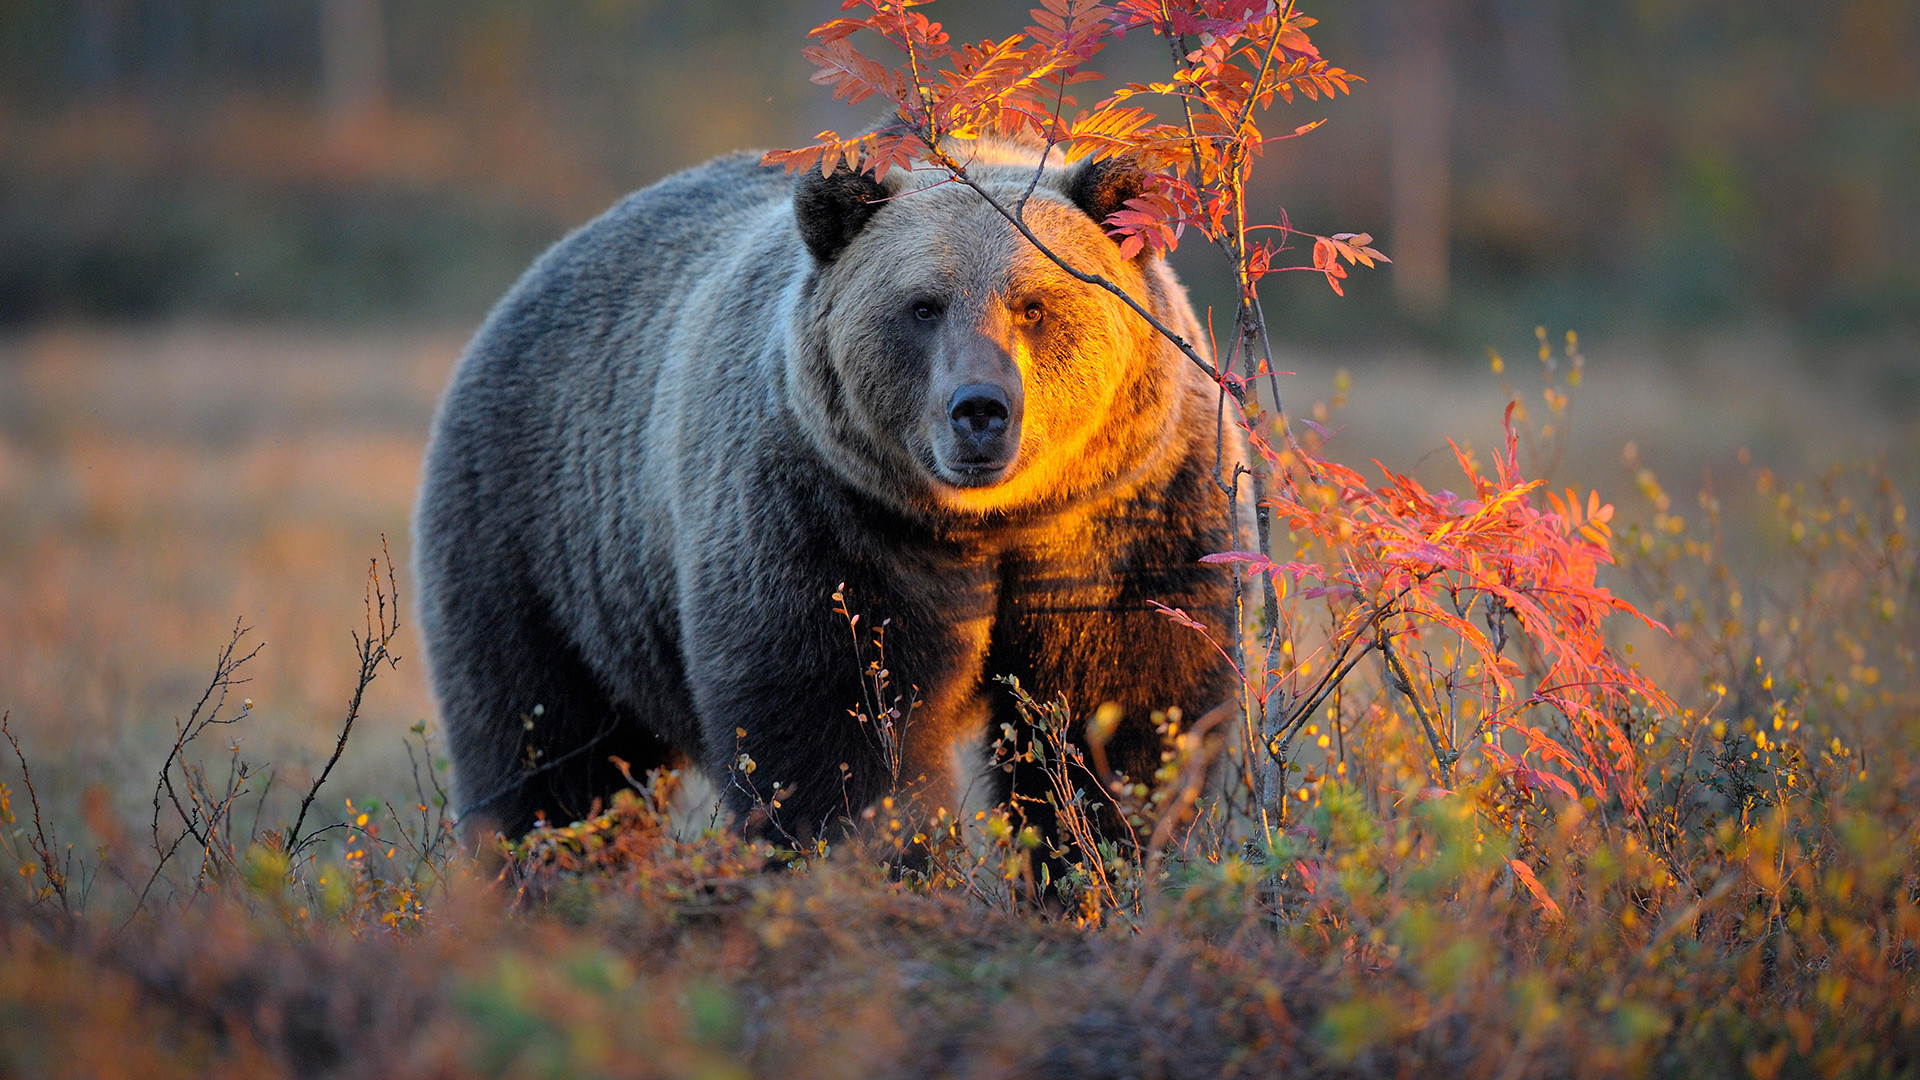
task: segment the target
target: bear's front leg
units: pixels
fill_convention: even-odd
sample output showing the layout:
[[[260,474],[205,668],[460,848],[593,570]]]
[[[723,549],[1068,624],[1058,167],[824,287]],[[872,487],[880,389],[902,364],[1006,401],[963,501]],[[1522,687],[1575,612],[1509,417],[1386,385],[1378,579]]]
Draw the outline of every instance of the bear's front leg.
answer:
[[[1234,628],[1231,576],[1224,568],[1199,562],[1202,556],[1229,547],[1223,501],[1209,485],[1202,462],[1195,461],[1156,499],[1139,498],[1114,511],[1093,515],[1006,559],[998,614],[986,670],[989,676],[1013,675],[1042,704],[1063,695],[1072,711],[1071,740],[1086,753],[1085,722],[1105,702],[1118,705],[1123,718],[1102,751],[1110,773],[1149,784],[1161,763],[1162,740],[1151,719],[1153,712],[1178,707],[1189,726],[1236,694],[1234,675],[1221,650],[1232,652]],[[996,773],[1000,796],[1057,848],[1065,843],[1051,802],[1052,778],[1040,763],[1024,761]],[[1011,693],[996,686],[992,699],[995,725],[1011,724],[1025,746],[1036,736],[1022,721]],[[1110,804],[1091,821],[1101,837],[1120,837],[1126,830]],[[1155,604],[1179,609],[1207,626],[1206,634],[1168,618]],[[1092,801],[1105,802],[1089,775],[1070,778]]]
[[[955,745],[974,734],[979,718],[974,705],[994,600],[984,571],[957,565],[943,575],[914,574],[893,566],[891,575],[832,559],[825,573],[763,564],[755,573],[706,577],[684,605],[683,638],[690,689],[701,721],[707,768],[734,822],[750,833],[798,845],[841,835],[890,795],[897,801],[880,826],[897,819],[903,832],[942,809],[958,812]]]

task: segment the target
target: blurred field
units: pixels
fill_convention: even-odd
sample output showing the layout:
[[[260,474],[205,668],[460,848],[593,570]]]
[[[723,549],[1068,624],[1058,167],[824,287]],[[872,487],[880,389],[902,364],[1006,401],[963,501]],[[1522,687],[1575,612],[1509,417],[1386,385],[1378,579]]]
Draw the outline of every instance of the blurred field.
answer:
[[[214,653],[239,619],[266,648],[250,667],[257,706],[247,750],[297,784],[331,744],[353,677],[350,631],[360,628],[364,568],[387,538],[407,593],[408,514],[433,403],[463,341],[464,329],[330,331],[203,324],[140,330],[43,329],[0,342],[0,700],[60,791],[104,780],[130,811],[149,794],[153,767],[210,673]],[[1588,341],[1585,379],[1573,405],[1570,448],[1554,479],[1593,485],[1631,511],[1633,471],[1621,459],[1624,444],[1683,492],[1712,468],[1730,475],[1741,451],[1787,475],[1811,475],[1834,461],[1886,455],[1894,462],[1920,460],[1920,418],[1876,398],[1873,385],[1802,370],[1766,342],[1721,343],[1680,364]],[[1349,404],[1328,417],[1332,455],[1360,466],[1373,457],[1446,483],[1453,479],[1447,436],[1492,446],[1505,396],[1483,359],[1449,363],[1417,354],[1356,356],[1290,354],[1283,389],[1296,416],[1334,398],[1340,370],[1350,374]],[[398,735],[432,710],[409,626],[401,637],[402,665],[375,686],[368,714],[337,774],[338,797],[394,792],[403,777]],[[1538,408],[1538,368],[1525,335],[1505,348],[1507,381]]]
[[[135,803],[149,792],[156,763],[211,673],[214,654],[239,619],[266,648],[250,667],[256,710],[248,751],[296,781],[331,744],[353,679],[351,632],[360,628],[364,571],[386,537],[404,567],[408,514],[432,404],[459,345],[457,333],[333,335],[226,327],[144,332],[46,331],[0,345],[0,700],[60,791],[101,779]],[[391,788],[398,731],[431,713],[420,664],[404,663],[381,683],[340,775],[344,794]]]

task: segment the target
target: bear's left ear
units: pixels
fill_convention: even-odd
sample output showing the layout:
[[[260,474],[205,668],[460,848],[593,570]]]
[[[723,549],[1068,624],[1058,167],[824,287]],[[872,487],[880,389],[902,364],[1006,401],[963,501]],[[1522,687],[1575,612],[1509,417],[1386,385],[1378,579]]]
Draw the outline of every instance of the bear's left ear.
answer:
[[[1072,203],[1080,208],[1105,230],[1105,219],[1125,207],[1126,202],[1141,195],[1146,189],[1147,173],[1132,158],[1118,157],[1086,162],[1067,176],[1064,192]]]
[[[824,175],[817,169],[810,169],[794,181],[793,202],[797,227],[809,251],[822,264],[832,262],[859,233],[878,210],[883,200],[897,193],[875,180],[871,172],[854,172],[841,165],[830,175]]]

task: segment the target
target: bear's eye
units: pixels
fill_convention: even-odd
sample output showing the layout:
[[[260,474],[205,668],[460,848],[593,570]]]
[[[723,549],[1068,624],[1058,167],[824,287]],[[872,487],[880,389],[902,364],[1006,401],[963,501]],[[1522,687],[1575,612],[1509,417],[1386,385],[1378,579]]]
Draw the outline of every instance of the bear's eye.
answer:
[[[1042,320],[1044,313],[1042,305],[1037,302],[1029,302],[1022,311],[1022,318],[1028,325],[1037,324]]]
[[[931,322],[938,318],[939,310],[935,304],[925,301],[914,303],[912,313],[916,320],[923,322]]]

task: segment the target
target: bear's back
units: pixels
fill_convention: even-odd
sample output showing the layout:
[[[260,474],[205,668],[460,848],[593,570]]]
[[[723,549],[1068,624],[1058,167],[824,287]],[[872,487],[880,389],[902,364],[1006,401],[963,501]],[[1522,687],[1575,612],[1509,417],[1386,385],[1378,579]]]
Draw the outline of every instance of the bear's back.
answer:
[[[455,379],[513,364],[537,361],[543,352],[531,347],[546,337],[616,333],[646,325],[685,292],[689,278],[698,276],[713,264],[716,249],[739,244],[739,234],[772,206],[786,204],[790,197],[790,181],[780,170],[760,167],[757,152],[724,157],[672,176],[626,197],[554,245],[524,275],[494,309],[476,337]]]
[[[663,373],[704,282],[724,282],[735,273],[743,251],[768,246],[771,223],[790,201],[790,181],[779,170],[760,167],[756,153],[720,158],[634,193],[552,246],[492,310],[462,359],[440,407],[428,460],[429,490],[443,464],[485,471],[505,485],[518,481],[533,486],[516,502],[530,512],[573,473],[604,459],[652,417]]]

